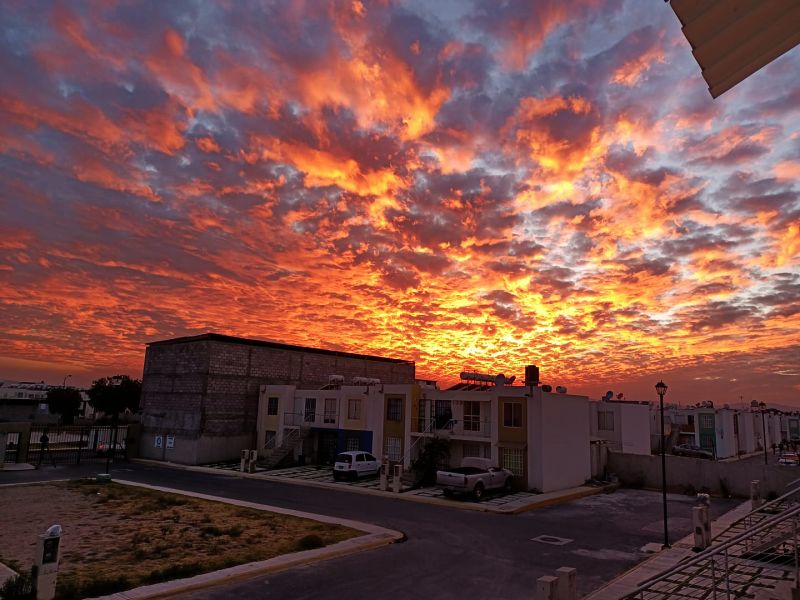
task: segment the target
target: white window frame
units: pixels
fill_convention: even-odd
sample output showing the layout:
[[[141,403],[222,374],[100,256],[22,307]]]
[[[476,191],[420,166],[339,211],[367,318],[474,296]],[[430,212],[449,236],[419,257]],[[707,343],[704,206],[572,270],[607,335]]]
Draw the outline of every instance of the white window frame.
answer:
[[[352,398],[348,400],[348,419],[355,420],[360,420],[361,416],[361,399],[354,399]]]
[[[323,422],[326,424],[332,424],[336,423],[336,414],[337,402],[335,398],[325,398],[323,405]]]
[[[524,470],[525,466],[524,462],[525,454],[525,450],[518,448],[512,448],[504,447],[501,450],[503,468],[509,469],[516,476],[524,477]]]
[[[518,401],[503,401],[503,426],[509,428],[522,428],[522,403]],[[506,417],[506,406],[511,406],[511,415],[510,424]]]
[[[278,415],[279,401],[279,397],[269,397],[267,405],[267,416],[274,416]]]
[[[398,437],[387,437],[385,443],[385,453],[391,462],[399,462],[402,458],[402,440]]]
[[[597,414],[598,420],[598,430],[609,431],[614,431],[614,412],[607,410],[598,410]]]

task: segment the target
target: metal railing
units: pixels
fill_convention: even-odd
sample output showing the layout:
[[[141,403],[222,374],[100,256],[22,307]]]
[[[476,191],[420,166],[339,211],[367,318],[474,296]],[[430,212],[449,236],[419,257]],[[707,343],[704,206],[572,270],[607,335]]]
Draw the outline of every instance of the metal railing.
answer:
[[[650,600],[674,598],[753,598],[760,592],[767,592],[781,586],[800,583],[800,563],[798,559],[798,529],[800,525],[800,487],[795,489],[747,514],[716,539],[716,544],[659,575],[644,582],[633,592],[624,596],[625,600]]]
[[[416,422],[416,429],[411,433],[422,434],[431,434],[435,432],[444,432],[452,435],[473,437],[480,438],[487,438],[491,436],[491,421],[485,420],[468,419],[425,417],[417,417]]]

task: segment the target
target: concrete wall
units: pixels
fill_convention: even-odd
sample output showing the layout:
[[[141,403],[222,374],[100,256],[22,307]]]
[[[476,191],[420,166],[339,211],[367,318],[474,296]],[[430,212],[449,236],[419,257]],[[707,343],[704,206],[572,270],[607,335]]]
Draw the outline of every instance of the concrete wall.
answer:
[[[293,384],[314,389],[326,383],[330,374],[342,375],[348,380],[356,376],[375,377],[386,383],[413,383],[415,375],[414,364],[264,346],[253,343],[203,339],[148,346],[146,351],[143,384],[143,439],[140,456],[193,464],[238,459],[241,448],[255,448],[258,410],[259,390],[263,384]],[[153,440],[157,434],[176,436],[176,446],[168,457],[164,448],[154,448]],[[323,411],[323,404],[318,404],[318,411]],[[281,406],[281,414],[287,409]]]
[[[732,495],[740,497],[749,497],[751,480],[760,480],[764,496],[770,492],[780,495],[786,491],[786,485],[800,477],[800,469],[773,465],[768,466],[757,460],[719,461],[671,456],[667,454],[666,461],[667,487],[669,491],[685,493],[689,485],[698,491],[705,488],[716,494],[722,493],[722,487],[726,487]],[[661,489],[661,455],[644,456],[609,452],[608,472],[618,475],[624,485],[654,489]]]
[[[651,441],[649,419],[650,407],[646,405],[630,403],[620,403],[620,415],[622,439],[622,452],[628,453],[649,455],[651,451],[650,447]]]

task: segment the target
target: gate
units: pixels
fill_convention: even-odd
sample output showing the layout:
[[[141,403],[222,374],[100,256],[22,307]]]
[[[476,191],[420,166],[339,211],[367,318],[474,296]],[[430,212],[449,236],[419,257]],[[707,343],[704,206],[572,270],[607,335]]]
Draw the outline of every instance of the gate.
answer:
[[[104,461],[109,459],[127,459],[127,425],[111,426],[42,426],[38,425],[31,428],[29,445],[26,462],[36,465],[44,464],[63,465]],[[25,460],[17,455],[16,460]],[[113,435],[116,428],[116,437]]]

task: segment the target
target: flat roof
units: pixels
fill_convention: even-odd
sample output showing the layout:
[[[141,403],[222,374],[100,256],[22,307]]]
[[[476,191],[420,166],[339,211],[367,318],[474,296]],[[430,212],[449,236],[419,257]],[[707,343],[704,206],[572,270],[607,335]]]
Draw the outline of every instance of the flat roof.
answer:
[[[415,364],[409,360],[331,350],[307,347],[257,339],[239,337],[213,333],[206,333],[194,336],[188,336],[150,342],[145,345],[151,346],[208,341],[213,341],[286,350],[344,357],[401,364]]]

